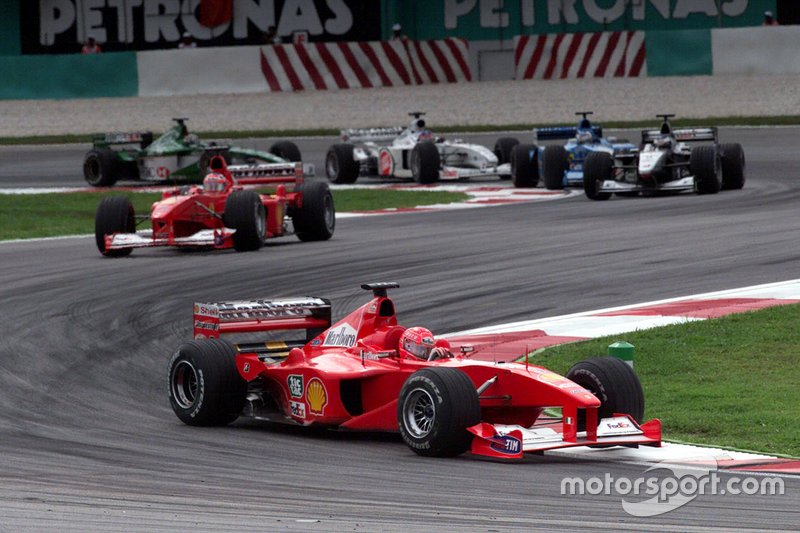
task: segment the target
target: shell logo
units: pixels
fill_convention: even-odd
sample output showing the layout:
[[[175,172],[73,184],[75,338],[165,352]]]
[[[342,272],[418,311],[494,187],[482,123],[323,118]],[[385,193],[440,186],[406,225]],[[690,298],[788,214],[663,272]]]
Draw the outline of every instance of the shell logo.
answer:
[[[309,410],[311,414],[318,415],[324,415],[324,409],[328,402],[327,390],[322,382],[319,378],[312,378],[309,382],[306,388],[306,398],[309,405]]]

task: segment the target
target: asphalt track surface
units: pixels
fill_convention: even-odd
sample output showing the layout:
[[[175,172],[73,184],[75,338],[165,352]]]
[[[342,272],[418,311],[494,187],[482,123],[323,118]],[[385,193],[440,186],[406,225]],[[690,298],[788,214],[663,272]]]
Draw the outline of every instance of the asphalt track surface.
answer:
[[[725,129],[721,140],[742,142],[749,162],[746,188],[717,195],[621,198],[595,203],[581,196],[561,201],[339,220],[332,241],[303,244],[293,238],[280,239],[251,254],[138,250],[126,259],[101,259],[91,237],[0,244],[0,306],[4,332],[0,339],[0,531],[431,531],[632,530],[636,531],[795,530],[800,526],[800,478],[786,478],[784,496],[705,495],[676,510],[657,517],[637,518],[622,511],[620,495],[561,496],[563,477],[642,477],[648,466],[534,455],[520,464],[498,464],[465,456],[449,460],[419,458],[394,436],[345,434],[240,422],[225,428],[191,428],[178,421],[167,404],[166,367],[171,352],[191,335],[191,306],[194,301],[311,295],[333,298],[335,319],[368,298],[358,287],[363,282],[395,280],[403,286],[393,292],[401,324],[427,326],[440,333],[481,326],[798,278],[799,189],[794,147],[795,129]],[[46,148],[13,179],[31,176],[81,178],[53,159],[80,160],[84,147]],[[309,140],[300,147],[318,159],[330,140]]]

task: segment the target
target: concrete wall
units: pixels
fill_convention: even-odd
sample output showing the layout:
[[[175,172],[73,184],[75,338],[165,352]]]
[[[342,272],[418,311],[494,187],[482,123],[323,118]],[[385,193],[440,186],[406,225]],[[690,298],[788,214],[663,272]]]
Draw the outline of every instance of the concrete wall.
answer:
[[[713,60],[713,75],[739,74],[758,75],[800,73],[800,26],[774,26],[772,27],[742,28],[722,30],[711,30],[711,44]]]

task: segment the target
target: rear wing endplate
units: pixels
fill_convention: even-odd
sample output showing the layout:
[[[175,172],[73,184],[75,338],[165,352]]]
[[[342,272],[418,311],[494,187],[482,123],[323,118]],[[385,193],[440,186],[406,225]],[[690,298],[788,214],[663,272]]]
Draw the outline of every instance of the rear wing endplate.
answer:
[[[569,139],[576,136],[578,128],[574,127],[565,126],[563,127],[550,127],[538,128],[536,131],[536,136],[537,140],[548,140]],[[591,129],[595,136],[602,137],[602,126],[598,125],[592,125]]]
[[[331,326],[331,305],[328,299],[304,297],[281,300],[263,300],[205,303],[195,303],[193,318],[193,338],[218,338],[221,334],[258,332],[280,330],[306,330],[306,339],[310,340]]]
[[[672,134],[678,142],[683,142],[711,141],[716,143],[718,140],[718,131],[716,127],[707,127],[705,128],[681,128],[672,130]],[[660,130],[655,129],[653,130],[642,130],[642,143],[648,143],[654,141],[663,135]]]
[[[343,142],[355,143],[368,141],[377,142],[391,141],[400,135],[406,129],[403,127],[379,127],[377,128],[359,128],[345,129],[341,130],[341,138]]]
[[[292,163],[267,163],[255,165],[235,165],[227,166],[227,168],[233,178],[240,184],[268,184],[295,183],[304,176],[303,164],[299,162]]]

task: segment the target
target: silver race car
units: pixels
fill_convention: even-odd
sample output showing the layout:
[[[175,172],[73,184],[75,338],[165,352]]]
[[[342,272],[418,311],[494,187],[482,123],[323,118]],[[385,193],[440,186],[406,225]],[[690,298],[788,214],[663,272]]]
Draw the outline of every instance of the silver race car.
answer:
[[[471,177],[498,176],[502,179],[511,179],[510,154],[513,146],[519,142],[514,139],[505,138],[498,139],[494,151],[480,145],[448,140],[435,136],[427,127],[422,112],[411,112],[413,119],[408,127],[398,127],[346,129],[341,132],[342,143],[332,145],[327,151],[325,163],[326,174],[333,184],[353,184],[359,176],[370,176],[404,178],[413,178],[417,183],[426,184],[444,180],[457,180]]]
[[[593,152],[586,157],[583,169],[583,183],[586,196],[594,200],[607,200],[613,193],[622,196],[634,196],[647,193],[693,191],[699,194],[713,194],[725,189],[741,189],[745,182],[745,158],[742,146],[737,143],[718,143],[718,133],[716,127],[694,128],[672,128],[669,119],[675,115],[658,115],[663,121],[660,129],[642,130],[642,145],[637,149],[615,151],[613,155],[606,152]]]

